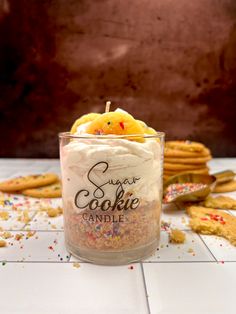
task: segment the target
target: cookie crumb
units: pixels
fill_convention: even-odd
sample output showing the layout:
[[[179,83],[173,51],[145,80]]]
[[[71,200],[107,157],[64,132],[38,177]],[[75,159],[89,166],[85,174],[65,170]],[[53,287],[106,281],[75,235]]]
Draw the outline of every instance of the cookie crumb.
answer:
[[[169,234],[170,238],[170,242],[173,243],[184,243],[185,241],[185,233],[180,230],[176,229],[171,229],[170,236]]]
[[[7,244],[5,240],[0,240],[0,247],[6,247]]]
[[[15,240],[19,241],[20,240],[22,239],[23,235],[24,234],[16,234],[15,236]]]
[[[74,268],[80,268],[80,264],[78,262],[74,262],[73,265]]]
[[[63,208],[61,207],[57,207],[59,214],[63,214]]]
[[[24,210],[26,211],[21,212],[20,216],[18,216],[18,221],[22,222],[27,223],[30,221],[29,213],[28,210]]]
[[[48,208],[47,211],[47,215],[50,217],[57,217],[59,215],[59,211],[58,208]]]
[[[194,250],[191,248],[189,248],[187,252],[190,253],[194,253]]]
[[[6,231],[7,232],[2,233],[1,236],[1,237],[5,239],[9,239],[9,238],[13,237],[11,233]]]
[[[6,211],[1,211],[0,214],[0,218],[3,220],[8,220],[9,218],[9,213]]]
[[[29,238],[35,235],[36,231],[28,231],[26,235],[27,238]]]

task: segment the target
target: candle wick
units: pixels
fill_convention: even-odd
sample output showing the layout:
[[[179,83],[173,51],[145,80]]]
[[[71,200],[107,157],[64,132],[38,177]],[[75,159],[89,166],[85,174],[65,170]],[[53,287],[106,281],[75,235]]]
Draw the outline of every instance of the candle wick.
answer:
[[[105,113],[108,113],[110,110],[111,101],[107,101],[105,107]]]

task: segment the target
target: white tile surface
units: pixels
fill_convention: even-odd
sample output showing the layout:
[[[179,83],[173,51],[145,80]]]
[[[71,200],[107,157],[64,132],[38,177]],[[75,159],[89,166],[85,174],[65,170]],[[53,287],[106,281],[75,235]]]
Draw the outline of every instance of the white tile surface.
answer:
[[[234,261],[236,262],[236,248],[232,245],[226,240],[224,238],[215,236],[207,235],[201,235],[201,237],[206,244],[210,249],[210,250],[215,257],[218,261]],[[235,271],[236,269],[236,264],[235,265]]]
[[[220,314],[224,313],[231,314],[235,314],[235,303],[236,277],[235,264],[230,263],[226,264],[208,263],[178,263],[174,264],[148,263],[143,265],[146,281],[148,297],[151,313],[160,314]]]
[[[143,262],[144,277],[139,263],[133,265],[133,270],[129,266],[113,267],[97,266],[81,262],[79,268],[73,267],[73,262],[78,261],[66,251],[64,243],[64,233],[56,230],[62,230],[63,221],[61,216],[54,218],[48,218],[46,213],[37,213],[38,207],[61,206],[61,199],[55,200],[40,200],[16,196],[13,202],[20,209],[30,209],[30,214],[37,215],[26,227],[32,230],[38,230],[34,236],[26,240],[26,231],[11,232],[13,235],[23,233],[25,237],[20,241],[9,239],[7,248],[0,248],[0,261],[8,261],[5,266],[0,263],[0,294],[1,298],[0,307],[0,314],[70,314],[74,313],[89,314],[142,314],[149,313],[147,303],[145,287],[146,283],[151,314],[161,313],[166,314],[230,314],[235,313],[236,263],[236,248],[230,245],[226,240],[210,236],[199,236],[188,229],[188,218],[183,207],[173,205],[164,206],[162,220],[171,223],[171,227],[186,230],[186,243],[182,245],[168,243],[168,235],[167,231],[162,231],[160,247],[153,256]],[[60,174],[59,161],[55,159],[0,159],[0,177],[8,178],[17,174],[36,173],[50,171]],[[236,159],[226,159],[219,158],[209,162],[212,173],[226,169],[236,169]],[[0,221],[0,226],[4,224],[4,228],[22,228],[24,224],[17,221],[17,212],[11,210],[11,205],[1,207],[0,201],[0,210],[4,207],[13,217],[6,222]],[[236,191],[224,194],[236,198]],[[236,211],[229,211],[235,216]]]
[[[207,164],[210,168],[211,169],[217,168],[221,167],[222,169],[222,166],[220,160],[217,158],[215,158],[207,162]]]
[[[190,231],[185,231],[186,240],[184,244],[175,244],[169,243],[169,237],[168,232],[162,231],[161,234],[160,246],[153,256],[146,259],[145,262],[184,262],[189,261],[215,261],[211,254],[197,234]]]
[[[19,194],[9,194],[0,192],[0,211],[1,209],[8,210],[25,210],[36,211],[42,208],[55,207],[62,206],[62,202],[61,198],[56,198],[52,199],[48,198],[41,198],[39,199],[21,195]]]
[[[228,169],[236,170],[236,158],[217,158],[217,164],[223,169],[221,170]]]
[[[76,257],[72,255],[70,256],[70,260],[68,261],[73,262],[84,262],[82,261],[81,261]]]
[[[190,228],[188,225],[189,219],[188,215],[187,215],[185,210],[181,205],[177,206],[175,204],[171,203],[170,204],[164,205],[163,204],[162,211],[161,220],[167,222],[167,223],[171,223],[171,227],[176,228],[183,230],[189,230]]]
[[[20,212],[9,210],[1,210],[0,208],[0,212],[6,212],[9,214],[9,218],[8,220],[4,220],[0,218],[0,227],[4,229],[5,230],[22,230],[23,228],[26,224],[26,222],[22,221],[23,213],[22,211]],[[36,212],[31,211],[28,212],[28,216],[31,220],[35,213]]]
[[[57,166],[50,166],[47,170],[47,172],[51,172],[55,173],[59,176],[61,176],[61,171],[59,163]]]
[[[15,169],[14,170],[14,176],[20,176],[25,175],[40,174],[46,172],[48,167],[45,163],[45,166],[41,166],[40,168],[33,166],[25,166],[17,167],[19,166],[13,167],[11,167],[11,170]]]
[[[14,170],[12,170],[4,168],[0,168],[0,181],[3,181],[15,176],[14,174]]]
[[[1,305],[1,313],[32,314],[98,314],[147,314],[147,310],[144,286],[143,285],[142,276],[139,264],[135,265],[132,271],[127,266],[119,267],[110,267],[96,266],[84,263],[80,268],[73,267],[73,263],[59,263],[49,264],[41,263],[19,264],[13,264],[7,263],[4,267],[0,266],[0,274],[1,282],[8,283],[7,285],[0,285]]]
[[[55,261],[59,262],[61,258],[65,261],[68,259],[65,257],[69,255],[65,248],[64,241],[64,236],[63,232],[36,232],[35,235],[27,239],[27,232],[11,232],[14,237],[17,234],[23,234],[23,238],[18,241],[14,238],[11,238],[7,240],[8,244],[7,247],[1,248],[0,254],[0,260],[13,261],[39,261],[50,262]]]
[[[236,216],[236,210],[229,210],[229,214],[230,213],[234,216]],[[236,198],[235,197],[235,199],[236,199]]]
[[[31,230],[63,230],[63,217],[62,215],[55,217],[48,217],[47,213],[43,211],[39,212],[34,216],[34,217],[26,226],[27,230],[28,228]]]

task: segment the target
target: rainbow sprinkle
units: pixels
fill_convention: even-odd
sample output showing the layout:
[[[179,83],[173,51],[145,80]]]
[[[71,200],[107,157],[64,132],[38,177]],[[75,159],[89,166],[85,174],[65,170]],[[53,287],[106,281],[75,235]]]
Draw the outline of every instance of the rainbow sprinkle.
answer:
[[[168,203],[172,201],[177,197],[188,193],[197,191],[203,188],[204,188],[208,186],[206,184],[198,183],[173,183],[175,184],[170,184],[167,188],[164,197],[164,203]]]

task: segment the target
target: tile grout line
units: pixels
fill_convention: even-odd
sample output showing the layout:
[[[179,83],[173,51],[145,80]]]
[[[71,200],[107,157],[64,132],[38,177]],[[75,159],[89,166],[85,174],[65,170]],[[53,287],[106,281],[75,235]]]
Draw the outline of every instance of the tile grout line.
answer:
[[[4,262],[9,263],[24,263],[28,264],[32,263],[35,264],[39,263],[58,264],[70,264],[74,263],[76,261],[67,261],[69,260],[61,261],[54,261],[46,260],[48,261],[42,260],[43,261],[25,260],[24,261],[20,260],[15,261],[13,260],[9,260],[3,259],[5,260],[0,260],[0,263]],[[144,264],[162,264],[160,263],[169,264],[175,263],[177,264],[186,263],[193,264],[200,263],[198,264],[205,263],[219,263],[215,261],[195,261],[193,262],[187,261],[185,262],[163,262],[141,262]],[[77,262],[81,264],[91,264],[91,263],[79,260]],[[236,263],[236,259],[235,261],[224,261],[224,263]]]
[[[194,263],[213,263],[217,262],[215,260],[207,261],[200,261],[196,260],[192,261],[188,260],[183,261],[185,260],[177,261],[178,260],[174,261],[143,261],[143,264],[150,264],[148,263],[152,264],[150,263],[156,264],[154,263],[159,264],[167,263],[174,264],[189,263],[189,264]]]
[[[46,230],[32,229],[28,230],[24,229],[4,229],[4,231],[15,232],[26,232],[30,231],[41,232],[64,232],[64,230],[60,229],[56,229],[50,230],[52,229]]]
[[[200,234],[197,233],[198,236],[202,242],[208,250],[216,262],[218,262],[218,260],[217,259],[211,251],[210,249],[200,235]]]
[[[207,249],[216,262],[218,262],[218,261],[210,249],[202,238],[199,233],[196,233],[198,237],[199,237],[201,241]],[[182,204],[182,206],[177,203],[175,203],[178,208],[180,209],[184,208],[185,209],[183,206]]]
[[[143,267],[143,263],[141,261],[140,264],[141,270],[143,282],[145,293],[146,298],[146,302],[148,313],[149,314],[151,314],[150,306],[148,297],[147,288],[145,276]]]
[[[25,260],[24,261],[22,260],[15,260],[17,261],[12,260],[8,260],[4,259],[5,260],[0,260],[0,263],[4,262],[8,263],[12,263],[13,264],[15,263],[30,264],[30,263],[35,264],[40,263],[47,264],[45,263],[50,264],[71,264],[75,262],[70,262],[66,260],[61,261],[55,260],[56,261],[48,260],[47,261],[43,260],[39,261],[31,260],[32,261],[28,260],[29,261]],[[86,262],[80,261],[77,262],[86,264]]]
[[[28,231],[24,229],[28,226],[28,225],[31,221],[32,223],[32,221],[36,215],[37,213],[36,211],[34,215],[33,213],[33,216],[29,219],[31,220],[24,224],[26,225],[23,225],[22,230],[23,232],[23,230]],[[24,212],[24,211],[23,210],[23,212]]]

